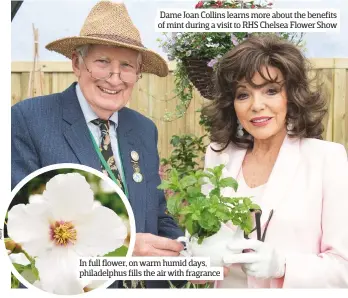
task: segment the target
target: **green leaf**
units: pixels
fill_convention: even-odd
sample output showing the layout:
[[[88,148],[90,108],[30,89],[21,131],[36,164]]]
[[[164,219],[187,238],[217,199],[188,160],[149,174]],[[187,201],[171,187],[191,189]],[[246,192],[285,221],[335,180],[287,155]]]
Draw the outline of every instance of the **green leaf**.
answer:
[[[209,197],[220,197],[220,190],[219,188],[215,188],[211,190],[209,194]]]
[[[213,177],[213,174],[212,174],[208,172],[204,172],[201,171],[197,173],[196,171],[196,177],[199,178],[207,178],[209,179]]]
[[[200,218],[198,220],[199,225],[206,230],[210,230],[216,223],[218,220],[213,213],[209,212],[208,210],[204,210],[201,214]]]
[[[21,274],[23,278],[25,278],[28,282],[32,284],[37,280],[38,280],[38,272],[36,268],[35,269],[35,273],[34,270],[27,269],[23,270]]]
[[[14,263],[13,264],[14,268],[20,273],[25,269],[29,267],[27,267],[28,265],[25,266],[20,264]]]
[[[38,270],[34,264],[32,264],[31,268],[32,272],[34,275],[37,281],[38,279],[39,281],[39,271]]]
[[[233,191],[237,191],[238,187],[238,184],[236,180],[231,177],[226,177],[228,178],[224,178],[219,181],[219,186],[222,187],[231,187],[235,190]]]
[[[181,182],[179,182],[182,188],[185,189],[190,186],[194,185],[197,181],[196,177],[192,176],[186,176],[179,181]]]
[[[225,222],[229,220],[231,215],[231,214],[228,207],[220,204],[217,209],[216,213],[214,214],[221,220],[219,221]]]
[[[105,255],[105,257],[111,257],[122,256],[126,256],[128,251],[128,247],[123,245],[124,246],[122,246],[115,250]]]
[[[197,243],[199,244],[203,244],[202,243],[205,237],[204,236],[200,236],[198,239]]]
[[[212,195],[210,198],[211,205],[212,204],[214,204],[218,206],[220,202],[219,197],[218,195]]]
[[[200,211],[198,210],[196,210],[196,212],[192,214],[192,220],[198,220],[196,221],[200,220]]]
[[[197,243],[199,244],[203,244],[202,243],[205,237],[204,236],[200,236],[198,239]]]
[[[190,186],[187,188],[187,192],[190,197],[195,197],[202,196],[201,189],[201,187]]]
[[[217,186],[218,184],[218,182],[216,181],[218,181],[216,177],[212,176],[214,177],[209,178],[210,181],[213,186]]]
[[[159,186],[158,185],[157,189],[164,190],[172,189],[173,188],[171,183],[169,181],[163,180]]]
[[[218,179],[216,180],[220,180],[220,179],[222,175],[222,171],[225,166],[226,165],[221,164],[221,165],[214,167],[213,172],[215,176]]]
[[[19,288],[20,283],[18,279],[11,273],[11,288]]]
[[[180,140],[179,136],[175,135],[173,135],[171,140],[170,142],[174,147],[178,146],[179,142],[180,144]]]
[[[185,223],[186,228],[190,235],[194,235],[198,232],[199,228],[198,222],[197,221],[193,221],[192,218],[188,218]]]
[[[182,197],[181,199],[180,194],[177,194],[171,197],[167,200],[167,209],[170,214],[175,216],[180,211],[179,208],[182,201]]]
[[[216,211],[216,216],[223,222],[225,222],[229,220],[230,219],[230,215],[229,213],[225,213],[220,211]]]

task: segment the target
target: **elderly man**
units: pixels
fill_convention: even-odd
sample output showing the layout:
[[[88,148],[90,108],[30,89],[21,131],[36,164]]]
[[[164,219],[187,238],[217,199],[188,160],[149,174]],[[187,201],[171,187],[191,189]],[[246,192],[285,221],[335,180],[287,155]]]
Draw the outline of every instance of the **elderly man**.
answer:
[[[60,39],[47,45],[48,49],[62,54],[72,59],[72,68],[79,81],[61,93],[24,100],[12,107],[12,188],[25,177],[34,171],[45,166],[60,163],[74,163],[83,164],[100,170],[111,177],[122,188],[129,200],[134,212],[137,232],[134,256],[177,256],[183,248],[182,244],[172,239],[183,235],[171,217],[165,213],[166,204],[163,192],[156,188],[160,184],[159,169],[159,158],[157,148],[157,130],[153,122],[140,114],[125,107],[130,98],[135,84],[143,72],[151,73],[162,77],[167,75],[168,69],[166,62],[157,54],[147,49],[142,45],[138,30],[134,26],[123,4],[101,1],[93,7],[84,24],[79,36]],[[164,287],[162,282],[147,282],[148,287]]]

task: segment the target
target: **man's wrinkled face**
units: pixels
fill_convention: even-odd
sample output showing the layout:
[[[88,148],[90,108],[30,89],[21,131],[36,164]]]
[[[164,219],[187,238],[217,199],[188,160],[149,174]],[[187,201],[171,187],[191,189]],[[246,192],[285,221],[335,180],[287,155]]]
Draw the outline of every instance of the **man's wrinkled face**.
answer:
[[[72,59],[74,72],[78,79],[79,84],[83,94],[91,107],[98,116],[103,119],[107,119],[115,112],[120,110],[127,104],[130,99],[135,82],[124,82],[119,78],[128,78],[138,74],[138,52],[127,48],[113,47],[102,45],[93,45],[89,47],[87,55],[81,58],[80,53],[74,52]],[[114,73],[110,77],[110,73]]]

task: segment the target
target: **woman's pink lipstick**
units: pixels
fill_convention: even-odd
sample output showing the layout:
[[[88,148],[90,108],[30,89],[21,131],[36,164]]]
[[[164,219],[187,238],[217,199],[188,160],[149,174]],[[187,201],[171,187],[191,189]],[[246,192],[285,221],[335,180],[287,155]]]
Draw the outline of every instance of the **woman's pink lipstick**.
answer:
[[[254,117],[256,118],[252,118],[250,121],[253,125],[259,127],[266,126],[272,119],[272,117]]]

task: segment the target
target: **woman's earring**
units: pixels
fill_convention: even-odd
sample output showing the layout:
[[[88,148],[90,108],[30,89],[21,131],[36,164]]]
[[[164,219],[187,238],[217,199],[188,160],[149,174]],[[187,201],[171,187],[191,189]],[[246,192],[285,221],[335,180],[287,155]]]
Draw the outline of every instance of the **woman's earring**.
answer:
[[[293,131],[294,127],[294,126],[293,122],[292,122],[288,120],[287,121],[287,127],[286,125],[288,133],[291,133]]]
[[[286,126],[287,134],[289,135],[293,135],[295,134],[294,129],[295,127],[294,122],[288,119],[287,122]]]
[[[243,127],[240,122],[241,121],[237,120],[237,125],[238,123],[237,130],[237,134],[240,138],[241,137],[244,135]]]

